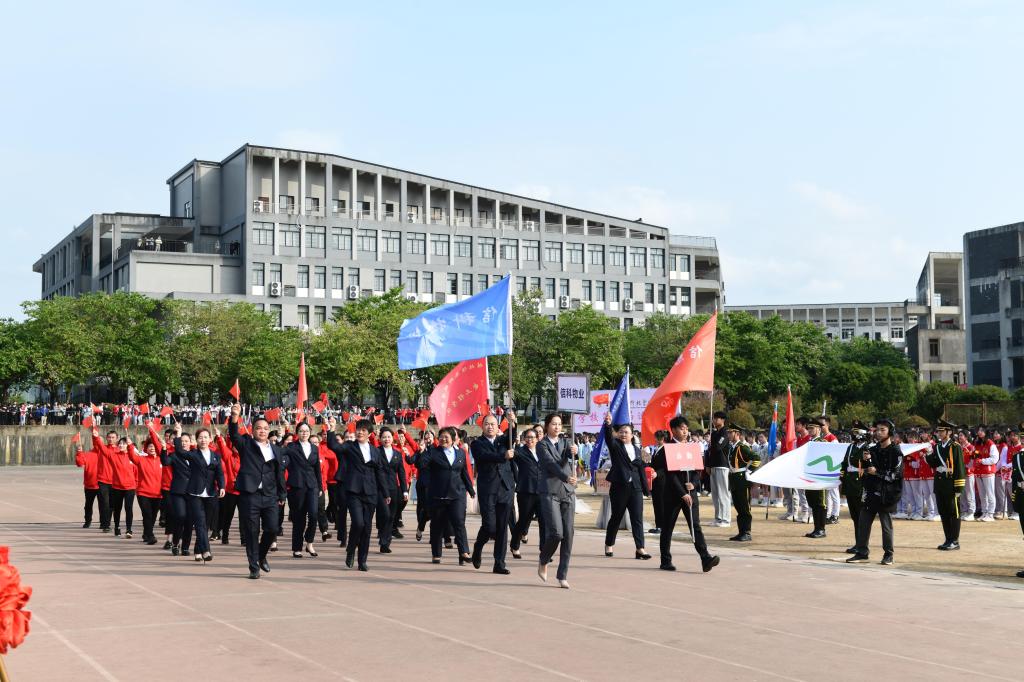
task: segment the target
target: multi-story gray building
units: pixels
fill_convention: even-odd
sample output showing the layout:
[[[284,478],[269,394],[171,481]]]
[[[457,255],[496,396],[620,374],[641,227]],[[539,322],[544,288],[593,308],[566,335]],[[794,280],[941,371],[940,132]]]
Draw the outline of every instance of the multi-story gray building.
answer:
[[[282,326],[317,328],[344,302],[402,286],[406,296],[425,302],[450,302],[476,293],[512,272],[517,292],[541,290],[543,314],[551,315],[589,303],[628,328],[654,311],[682,315],[720,309],[725,295],[715,238],[673,235],[667,228],[332,155],[245,144],[220,162],[194,160],[169,177],[170,215],[107,213],[92,215],[37,261],[33,269],[41,274],[43,298],[96,291],[134,291],[152,296],[204,300],[247,300],[272,313]]]
[[[917,284],[916,300],[905,301],[907,314],[916,317],[917,323],[909,328],[906,335],[907,350],[920,382],[945,381],[960,385],[967,383],[967,375],[963,305],[963,254],[959,252],[929,252]]]
[[[964,238],[964,308],[966,327],[967,380],[970,385],[987,384],[1001,386],[1009,390],[1024,386],[1024,249],[1021,242],[1024,237],[1024,222],[965,233]]]
[[[741,311],[749,313],[759,319],[766,319],[776,315],[789,322],[811,322],[823,328],[827,337],[846,341],[859,337],[890,342],[902,351],[906,346],[906,330],[917,321],[909,314],[904,303],[896,302],[877,303],[856,303],[726,306],[725,311]]]

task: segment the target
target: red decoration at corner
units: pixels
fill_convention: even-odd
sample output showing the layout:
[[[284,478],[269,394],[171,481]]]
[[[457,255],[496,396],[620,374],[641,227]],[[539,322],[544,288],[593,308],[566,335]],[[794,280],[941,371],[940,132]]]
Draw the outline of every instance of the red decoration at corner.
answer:
[[[7,653],[9,648],[15,648],[23,642],[29,631],[30,612],[23,609],[31,597],[32,588],[21,584],[19,571],[9,563],[9,547],[0,545],[0,655]]]

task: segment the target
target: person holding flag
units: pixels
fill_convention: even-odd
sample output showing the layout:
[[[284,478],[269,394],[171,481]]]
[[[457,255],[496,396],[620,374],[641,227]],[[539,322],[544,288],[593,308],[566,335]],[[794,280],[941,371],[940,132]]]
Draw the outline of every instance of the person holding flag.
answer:
[[[99,453],[96,449],[86,451],[82,449],[80,433],[72,439],[76,447],[76,453],[75,460],[76,466],[83,469],[83,484],[85,499],[83,528],[90,528],[92,521],[94,503],[99,493],[98,470],[98,461]]]
[[[752,518],[750,506],[750,491],[751,485],[747,480],[747,473],[760,465],[760,456],[741,439],[742,431],[736,424],[730,424],[727,429],[728,439],[728,454],[729,476],[728,486],[731,492],[732,501],[737,513],[738,534],[728,540],[739,542],[751,542]]]
[[[494,539],[494,563],[492,572],[507,576],[510,572],[504,562],[509,543],[508,539],[509,519],[512,512],[516,483],[512,462],[515,456],[515,414],[510,411],[509,430],[504,434],[500,434],[497,415],[489,414],[483,417],[482,435],[471,442],[470,449],[477,471],[477,487],[481,524],[472,550],[472,562],[475,570],[481,567],[483,548],[489,540]]]
[[[646,552],[643,528],[643,498],[650,495],[640,449],[633,445],[633,431],[631,423],[613,424],[610,410],[604,417],[604,438],[612,463],[607,479],[610,483],[609,498],[611,513],[606,529],[605,544],[605,556],[612,557],[618,528],[628,507],[632,534],[636,546],[635,559],[648,561],[652,556]]]
[[[888,419],[880,419],[874,423],[876,445],[863,454],[864,478],[864,504],[860,516],[857,552],[847,559],[848,563],[868,562],[869,558],[869,541],[874,518],[878,516],[882,530],[884,555],[880,563],[884,565],[892,565],[894,560],[892,515],[902,495],[902,469],[903,457],[900,447],[892,440],[895,429],[894,423]]]
[[[848,510],[855,530],[855,544],[845,551],[850,554],[855,554],[859,543],[859,525],[863,494],[862,474],[863,468],[863,455],[870,446],[869,431],[868,427],[858,420],[854,420],[851,426],[851,434],[853,441],[846,451],[842,465],[840,484],[841,492],[847,498]]]

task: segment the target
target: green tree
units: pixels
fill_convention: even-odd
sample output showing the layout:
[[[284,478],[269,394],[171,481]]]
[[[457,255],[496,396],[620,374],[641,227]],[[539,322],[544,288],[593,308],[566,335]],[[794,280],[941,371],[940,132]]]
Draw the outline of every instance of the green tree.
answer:
[[[261,401],[268,394],[283,394],[292,391],[297,385],[300,358],[304,345],[303,334],[297,330],[277,330],[269,326],[273,323],[268,320],[268,327],[258,331],[247,340],[238,355],[238,377],[243,399],[255,402]]]
[[[551,387],[552,376],[556,371],[556,357],[550,340],[553,336],[555,323],[539,313],[542,296],[539,291],[531,291],[516,297],[513,301],[513,328],[512,379],[515,405],[522,410],[534,399],[539,399],[543,392]],[[507,393],[508,387],[507,355],[490,357],[490,382],[498,394]]]
[[[26,336],[27,330],[25,324],[9,319],[0,319],[0,403],[5,403],[11,390],[26,384],[30,374],[30,347]]]
[[[1003,387],[983,384],[979,384],[963,390],[960,395],[960,402],[967,403],[995,402],[1010,401],[1010,394]]]
[[[819,382],[819,390],[826,392],[841,404],[866,400],[873,400],[869,393],[873,391],[871,387],[872,373],[869,368],[853,362],[839,362],[834,364]]]
[[[944,406],[948,403],[966,402],[962,398],[963,389],[952,383],[938,381],[923,385],[919,391],[915,410],[926,419],[933,421],[941,417],[944,411]]]
[[[354,324],[344,319],[326,324],[320,333],[311,337],[307,354],[307,375],[310,385],[339,399],[359,395],[369,387],[366,369],[376,362],[376,347],[378,343],[368,328]]]
[[[97,321],[86,317],[77,299],[69,297],[58,297],[53,299],[22,303],[26,315],[25,332],[29,367],[33,379],[50,392],[51,396],[56,395],[59,388],[85,383],[94,376],[97,365],[97,340],[94,331]]]
[[[855,420],[858,420],[865,424],[870,425],[875,418],[875,406],[869,402],[850,402],[840,407],[838,413],[839,423],[842,428],[850,428]]]
[[[554,364],[552,375],[558,372],[585,372],[591,374],[591,384],[596,387],[616,385],[625,371],[622,349],[622,334],[608,317],[595,311],[590,305],[562,313],[557,319],[548,342],[552,347],[551,360]]]
[[[885,408],[892,417],[895,409],[904,412],[914,405],[917,396],[916,375],[912,369],[890,366],[876,367],[871,373],[871,379],[867,391],[867,395],[878,409]]]

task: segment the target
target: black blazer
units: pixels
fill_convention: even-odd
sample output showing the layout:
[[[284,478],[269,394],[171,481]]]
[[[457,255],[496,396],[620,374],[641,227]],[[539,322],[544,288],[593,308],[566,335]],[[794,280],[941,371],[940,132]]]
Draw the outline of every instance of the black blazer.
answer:
[[[349,441],[340,441],[334,432],[328,430],[327,445],[337,455],[339,462],[339,470],[336,479],[347,493],[362,495],[367,501],[375,503],[379,493],[386,497],[390,497],[386,473],[388,468],[382,453],[374,445],[369,445],[370,461],[365,463],[358,443]]]
[[[538,457],[537,461],[526,446],[518,446],[515,451],[515,461],[518,469],[517,484],[517,491],[521,493],[536,494],[547,493],[547,486],[541,469],[539,447],[535,448]]]
[[[434,500],[453,499],[463,498],[468,490],[474,496],[475,491],[466,466],[466,455],[456,446],[454,463],[450,465],[443,449],[439,447],[432,447],[427,451],[425,463],[430,472],[429,483],[429,497]]]
[[[311,452],[308,461],[304,453],[300,442],[294,440],[286,449],[285,465],[288,476],[286,481],[289,489],[300,490],[306,490],[313,489],[319,492],[322,488],[322,477],[319,456],[317,447],[309,444]]]
[[[544,436],[537,445],[537,452],[540,459],[541,474],[546,488],[542,493],[550,495],[560,502],[573,500],[575,496],[575,488],[568,481],[575,473],[575,463],[570,451],[569,443],[563,438],[552,444],[548,438]]]
[[[417,474],[416,485],[418,498],[429,497],[428,493],[429,489],[429,453],[431,448],[423,448],[412,456],[407,457],[407,461],[416,467]]]
[[[161,462],[163,466],[172,468],[172,475],[170,491],[173,494],[183,495],[188,494],[191,462],[188,451],[185,451],[179,438],[174,438],[174,452],[168,453],[166,449],[161,450]]]
[[[235,488],[241,493],[258,493],[263,482],[263,493],[276,497],[280,502],[287,499],[284,477],[284,469],[283,450],[275,444],[270,444],[274,459],[266,462],[259,446],[250,434],[240,435],[237,421],[232,419],[228,425],[231,443],[239,454],[239,468],[235,481]]]
[[[662,499],[678,501],[689,492],[684,485],[688,482],[692,484],[696,490],[699,486],[700,472],[695,470],[689,471],[668,471],[664,447],[660,447],[652,457],[650,465],[657,475],[655,482],[662,481],[663,491]],[[678,442],[670,437],[664,442],[669,443]]]
[[[510,502],[515,491],[515,477],[511,460],[506,459],[506,453],[510,449],[508,436],[500,433],[492,445],[485,436],[481,436],[473,440],[470,446],[470,450],[474,460],[477,477],[478,494],[482,500],[494,497],[500,502]]]
[[[216,497],[217,491],[225,488],[225,480],[220,453],[210,449],[210,464],[208,466],[199,449],[188,451],[191,474],[187,490],[188,495],[200,496],[204,490],[209,497]],[[176,441],[175,445],[176,451],[180,442]]]
[[[604,428],[605,442],[612,463],[607,478],[610,484],[642,490],[644,495],[649,495],[650,491],[643,471],[646,466],[641,457],[641,449],[635,447],[635,459],[630,461],[624,445],[614,437],[610,428]]]
[[[392,447],[392,458],[390,462],[387,461],[387,457],[382,447],[380,453],[385,465],[390,472],[386,477],[389,485],[386,491],[391,497],[396,497],[399,493],[403,494],[408,492],[408,486],[404,464],[403,454],[398,450]],[[389,473],[386,469],[385,473]]]

